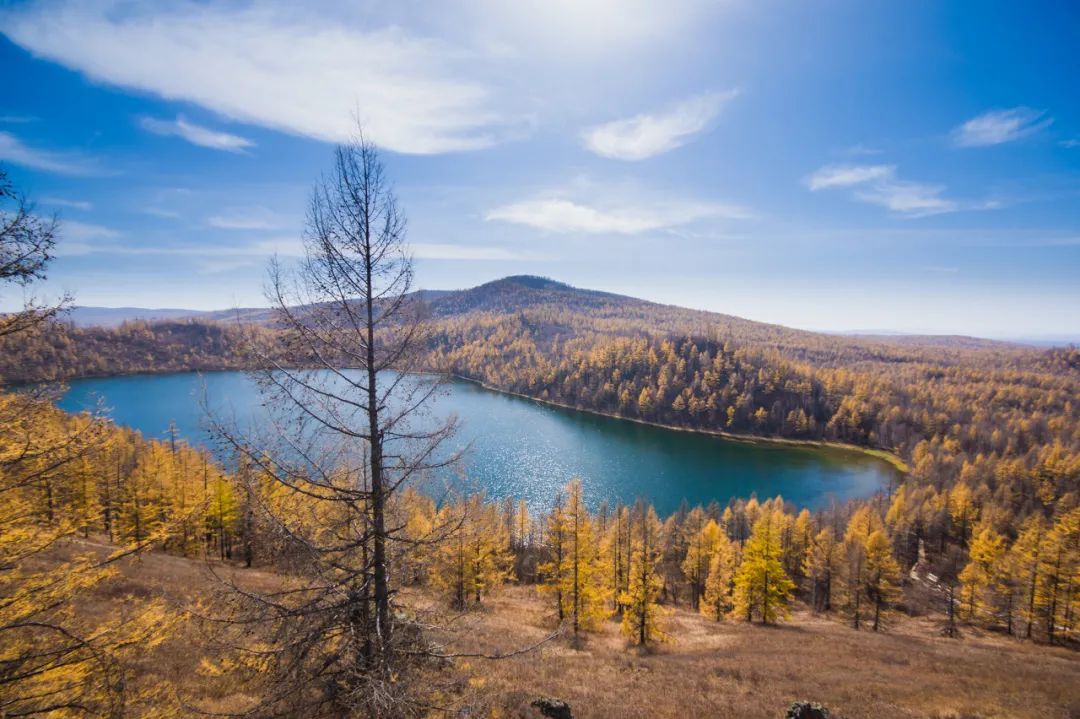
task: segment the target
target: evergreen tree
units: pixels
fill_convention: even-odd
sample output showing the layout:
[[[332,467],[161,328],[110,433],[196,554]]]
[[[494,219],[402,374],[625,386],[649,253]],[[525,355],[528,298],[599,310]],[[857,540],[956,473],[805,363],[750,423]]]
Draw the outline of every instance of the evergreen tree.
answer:
[[[732,594],[737,563],[736,548],[721,530],[717,538],[715,549],[710,560],[703,598],[700,609],[703,614],[719,622],[732,608]]]
[[[567,499],[564,520],[566,535],[566,547],[563,553],[563,566],[559,572],[563,585],[559,593],[566,605],[562,613],[569,616],[575,640],[581,631],[595,631],[607,616],[606,601],[597,544],[593,536],[593,522],[584,504],[581,481],[576,479],[568,484],[566,490]]]
[[[962,604],[968,619],[973,620],[981,616],[991,618],[994,612],[995,602],[995,593],[999,585],[1005,553],[1004,539],[989,524],[985,523],[975,530],[969,548],[969,561],[960,575]]]
[[[657,602],[663,585],[657,566],[661,555],[660,546],[661,524],[652,506],[639,501],[635,507],[631,519],[631,548],[628,586],[621,601],[624,607],[621,625],[623,633],[635,644],[644,645],[652,641],[659,641],[666,638],[662,625],[663,610]]]
[[[777,621],[788,614],[788,604],[794,584],[784,569],[782,561],[783,553],[778,529],[782,524],[779,511],[763,512],[754,524],[750,538],[745,546],[735,579],[734,596],[734,612],[750,621],[756,617],[764,624]]]
[[[867,539],[864,550],[865,558],[865,588],[866,594],[873,607],[873,617],[872,628],[875,632],[879,630],[883,613],[898,592],[899,568],[892,554],[891,544],[883,529],[878,529],[871,533]]]

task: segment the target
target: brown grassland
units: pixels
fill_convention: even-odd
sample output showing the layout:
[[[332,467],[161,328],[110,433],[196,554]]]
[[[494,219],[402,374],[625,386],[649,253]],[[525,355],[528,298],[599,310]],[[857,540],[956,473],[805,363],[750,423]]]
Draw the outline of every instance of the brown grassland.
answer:
[[[1045,646],[966,626],[960,639],[941,637],[939,620],[896,616],[885,633],[860,632],[796,605],[791,622],[769,627],[737,621],[716,623],[684,608],[671,609],[666,622],[674,640],[643,651],[628,647],[614,620],[575,649],[565,638],[554,638],[533,651],[504,659],[458,658],[426,679],[440,694],[440,705],[455,711],[432,710],[432,716],[534,717],[531,701],[545,695],[568,701],[576,717],[780,717],[794,699],[819,701],[840,717],[1037,718],[1080,717],[1080,654],[1066,648]],[[131,677],[137,684],[154,688],[157,701],[180,704],[179,715],[243,711],[252,698],[246,689],[212,668],[217,650],[197,621],[180,621],[165,643],[138,658]],[[117,597],[163,597],[178,611],[211,594],[215,575],[237,578],[244,586],[267,590],[282,581],[276,574],[154,552],[123,562],[118,578],[100,585],[80,602],[79,613],[103,617],[117,611]],[[437,638],[454,653],[500,654],[533,644],[549,636],[556,624],[551,602],[531,586],[507,586],[480,610],[442,619],[453,632]],[[405,594],[403,605],[437,607],[442,604],[421,593]],[[77,542],[62,552],[106,551],[106,544]]]

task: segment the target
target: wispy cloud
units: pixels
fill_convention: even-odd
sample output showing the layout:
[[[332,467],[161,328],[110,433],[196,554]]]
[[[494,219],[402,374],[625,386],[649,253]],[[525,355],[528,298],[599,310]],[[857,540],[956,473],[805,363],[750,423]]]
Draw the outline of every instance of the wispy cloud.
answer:
[[[197,263],[200,272],[204,274],[218,274],[258,266],[258,261],[254,258],[240,256],[242,257],[209,257],[201,259]]]
[[[524,200],[494,208],[485,215],[485,220],[509,222],[557,233],[620,234],[630,235],[671,228],[710,218],[746,219],[752,214],[737,206],[712,203],[672,201],[649,204],[631,204],[602,207],[562,198],[553,197]]]
[[[118,231],[101,225],[67,220],[62,223],[61,229],[64,237],[76,241],[82,241],[98,239],[110,239],[120,237],[121,233]]]
[[[29,115],[7,114],[5,115],[0,115],[0,123],[11,124],[23,124],[33,122],[37,120],[36,116]]]
[[[1060,141],[1059,144],[1063,147],[1070,149],[1080,147],[1080,138],[1070,138]]]
[[[0,131],[0,160],[42,171],[75,176],[87,176],[100,174],[100,168],[92,161],[80,155],[45,150],[28,146],[11,133]]]
[[[279,214],[265,207],[258,206],[242,208],[231,208],[206,219],[207,225],[220,229],[235,230],[279,230],[289,225],[288,220]]]
[[[141,207],[141,211],[145,214],[162,219],[178,219],[182,216],[181,213],[175,210],[153,206]]]
[[[478,81],[463,79],[457,70],[471,55],[440,41],[414,35],[393,24],[370,30],[288,4],[276,6],[197,3],[127,5],[124,12],[111,12],[108,3],[69,2],[21,6],[0,16],[0,29],[15,43],[39,55],[109,84],[150,92],[169,99],[193,102],[233,119],[332,142],[351,138],[358,118],[370,138],[387,149],[409,153],[438,153],[487,147],[500,140],[508,122],[491,107],[489,89]]]
[[[44,197],[40,200],[44,204],[57,207],[62,207],[85,211],[91,210],[94,206],[88,201],[80,201],[54,197]]]
[[[979,147],[996,145],[1015,141],[1036,133],[1050,125],[1054,121],[1046,112],[1023,107],[989,111],[967,121],[953,130],[953,143],[959,147]]]
[[[669,151],[682,146],[708,127],[727,103],[737,96],[737,90],[724,92],[707,92],[680,102],[654,114],[643,114],[602,124],[582,132],[585,148],[600,156],[631,161],[643,160]]]
[[[255,267],[273,255],[289,258],[301,257],[304,253],[303,242],[293,235],[264,238],[255,241],[211,246],[199,245],[131,245],[116,241],[123,237],[122,233],[100,225],[64,221],[64,241],[58,246],[60,254],[66,256],[104,255],[191,258],[196,260],[199,271],[210,274],[226,272],[247,267]],[[531,251],[503,247],[422,242],[409,244],[409,248],[416,260],[491,261],[541,260],[550,258]]]
[[[805,183],[811,191],[846,188],[851,189],[853,198],[859,201],[883,207],[894,214],[909,218],[917,218],[965,210],[995,209],[1000,204],[994,201],[974,202],[962,202],[946,197],[944,185],[903,180],[898,177],[895,165],[830,165],[821,168],[805,179]]]
[[[224,151],[238,153],[254,145],[253,141],[240,136],[204,127],[188,121],[180,114],[175,120],[164,120],[148,117],[139,117],[139,123],[141,127],[149,132],[164,136],[174,136],[179,137],[194,145]]]
[[[807,179],[806,183],[811,190],[817,190],[841,187],[846,187],[876,180],[891,178],[895,173],[895,165],[831,165],[820,168]]]
[[[945,186],[893,179],[882,182],[877,182],[855,192],[856,199],[883,207],[896,214],[914,218],[954,212],[962,208],[957,201],[942,196],[945,190]]]
[[[61,240],[57,245],[57,254],[61,256],[80,256],[105,251],[110,247],[114,246],[116,240],[122,237],[122,233],[111,228],[97,224],[66,220],[61,223],[59,231]]]

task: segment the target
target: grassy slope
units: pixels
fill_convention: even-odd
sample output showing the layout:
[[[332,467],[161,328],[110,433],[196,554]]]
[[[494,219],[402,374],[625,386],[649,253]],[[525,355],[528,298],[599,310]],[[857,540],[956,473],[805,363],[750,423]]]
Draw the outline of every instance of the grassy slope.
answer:
[[[1074,717],[1080,715],[1080,654],[1064,649],[1039,646],[967,628],[959,641],[940,637],[936,624],[920,619],[898,618],[887,633],[858,632],[798,609],[789,623],[769,629],[737,622],[714,623],[680,608],[670,618],[674,641],[646,654],[627,647],[613,621],[576,651],[564,640],[555,640],[531,653],[503,660],[459,659],[446,673],[432,677],[432,684],[449,682],[475,716],[530,716],[528,705],[537,696],[550,695],[569,701],[576,717],[779,717],[790,702],[800,698],[818,700],[843,717]],[[508,587],[483,610],[457,618],[454,633],[443,638],[453,651],[493,653],[531,644],[552,632],[553,618],[548,604],[533,587]],[[177,685],[184,696],[205,710],[234,711],[244,706],[247,688],[197,671],[201,656],[215,652],[195,626],[188,626],[139,664],[140,682]],[[114,598],[129,593],[141,596],[164,594],[181,607],[213,587],[207,563],[153,553],[123,566],[122,577],[79,610],[102,612]],[[216,566],[217,571],[238,576],[245,584],[270,587],[278,578],[261,570],[238,570]],[[407,601],[428,604],[431,599],[413,594]]]
[[[906,618],[896,621],[888,633],[857,632],[834,621],[797,609],[789,623],[767,628],[734,621],[715,623],[682,608],[670,617],[674,641],[647,654],[627,648],[616,624],[610,623],[600,635],[590,637],[580,652],[563,644],[543,649],[540,655],[474,666],[495,704],[510,707],[541,693],[568,700],[578,717],[779,717],[794,699],[813,699],[844,717],[1071,717],[1080,712],[1080,657],[1067,650],[1039,647],[998,636],[967,631],[962,641],[941,638],[934,623]],[[493,647],[541,635],[548,622],[545,607],[531,588],[512,588],[493,602],[492,610],[476,623],[476,640]]]

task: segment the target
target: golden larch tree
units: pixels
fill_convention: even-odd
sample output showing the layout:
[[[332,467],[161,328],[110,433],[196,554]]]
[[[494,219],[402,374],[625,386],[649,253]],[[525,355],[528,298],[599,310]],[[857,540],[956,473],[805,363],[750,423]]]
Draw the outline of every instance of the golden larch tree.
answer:
[[[635,644],[645,645],[651,641],[661,641],[665,639],[662,622],[665,612],[657,602],[664,583],[657,567],[661,557],[660,543],[662,526],[653,507],[638,501],[631,516],[631,548],[628,586],[621,600],[624,607],[621,625],[622,632]]]
[[[734,612],[750,621],[757,617],[764,625],[787,616],[790,597],[795,585],[784,569],[782,561],[783,552],[778,527],[782,524],[779,510],[762,512],[753,525],[750,537],[745,546],[735,579],[734,596]]]

